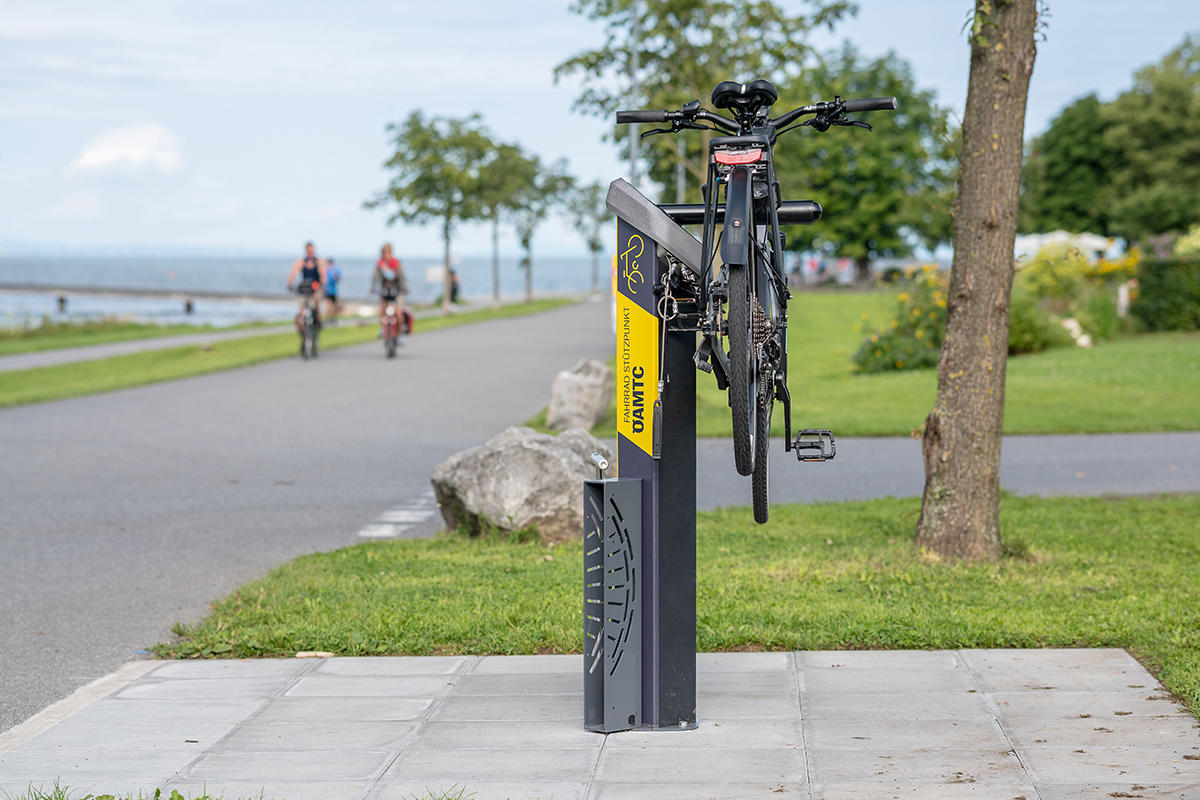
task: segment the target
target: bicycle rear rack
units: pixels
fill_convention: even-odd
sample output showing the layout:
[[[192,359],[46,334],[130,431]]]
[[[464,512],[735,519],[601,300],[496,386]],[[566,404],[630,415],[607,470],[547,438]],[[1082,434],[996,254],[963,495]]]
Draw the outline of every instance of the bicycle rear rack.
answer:
[[[833,433],[826,429],[804,429],[797,432],[792,448],[796,453],[798,460],[806,462],[822,462],[834,459],[836,452],[836,447]]]

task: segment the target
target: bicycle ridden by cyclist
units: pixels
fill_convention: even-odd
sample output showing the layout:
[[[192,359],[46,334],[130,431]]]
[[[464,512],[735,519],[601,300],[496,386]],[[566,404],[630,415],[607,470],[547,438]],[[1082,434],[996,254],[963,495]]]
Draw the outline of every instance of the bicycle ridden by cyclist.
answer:
[[[292,266],[287,279],[287,287],[289,291],[297,290],[301,292],[300,304],[297,317],[297,322],[306,305],[310,293],[316,295],[326,283],[326,261],[317,257],[315,253],[315,245],[308,241],[305,245],[305,256],[296,260]],[[319,295],[314,306],[314,321],[316,325],[320,326],[319,301]],[[299,284],[295,283],[299,277]]]
[[[403,327],[403,303],[402,296],[408,293],[405,276],[401,262],[393,256],[391,243],[386,243],[382,246],[380,257],[375,266],[371,282],[370,293],[374,294],[378,287],[380,294],[380,318],[385,317],[388,303],[394,300],[398,302],[401,323]]]

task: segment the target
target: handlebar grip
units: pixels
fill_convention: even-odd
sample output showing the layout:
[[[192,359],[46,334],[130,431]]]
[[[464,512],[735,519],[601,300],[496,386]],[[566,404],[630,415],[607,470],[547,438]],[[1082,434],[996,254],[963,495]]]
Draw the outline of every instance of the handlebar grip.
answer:
[[[668,120],[668,112],[660,110],[625,110],[627,111],[617,111],[616,120],[618,124],[647,122],[652,123],[662,123]]]
[[[895,110],[897,107],[897,101],[895,97],[883,97],[879,98],[870,98],[844,101],[844,111],[852,113],[879,110]]]

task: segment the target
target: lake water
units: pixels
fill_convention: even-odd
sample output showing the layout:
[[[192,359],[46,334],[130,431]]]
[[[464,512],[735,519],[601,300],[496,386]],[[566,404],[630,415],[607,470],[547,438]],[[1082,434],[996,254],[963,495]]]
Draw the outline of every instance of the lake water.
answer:
[[[223,326],[262,320],[287,320],[295,310],[295,300],[285,292],[285,281],[292,262],[292,257],[130,257],[0,256],[0,328],[37,324],[43,317],[88,319],[112,316],[159,323],[185,322]],[[551,257],[534,258],[534,295],[584,292],[591,287],[591,268],[589,258]],[[405,258],[404,263],[412,302],[429,302],[441,294],[440,258]],[[464,299],[491,297],[491,258],[465,258],[454,264]],[[348,300],[367,300],[374,258],[336,258],[342,273],[340,296]],[[507,297],[524,295],[524,275],[514,257],[500,260],[501,294]],[[58,296],[67,297],[67,313],[58,313]],[[600,287],[607,287],[607,274],[602,261]],[[184,300],[192,299],[193,313],[184,313]]]

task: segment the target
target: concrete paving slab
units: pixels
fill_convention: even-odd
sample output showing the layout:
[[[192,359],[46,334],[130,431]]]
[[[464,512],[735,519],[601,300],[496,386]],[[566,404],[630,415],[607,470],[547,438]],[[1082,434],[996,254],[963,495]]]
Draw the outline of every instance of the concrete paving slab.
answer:
[[[656,800],[760,800],[764,798],[809,798],[807,783],[799,781],[783,781],[765,782],[743,781],[734,783],[715,779],[708,782],[682,782],[654,785],[651,796]],[[646,786],[633,783],[616,783],[596,781],[587,800],[644,800],[648,797]]]
[[[606,737],[584,729],[577,720],[543,721],[510,721],[429,721],[421,727],[421,741],[435,747],[447,748],[460,747],[471,749],[495,748],[522,751],[529,749],[596,749]]]
[[[954,692],[969,693],[978,689],[973,675],[965,668],[933,667],[909,670],[863,668],[851,669],[808,669],[803,672],[804,691],[836,695],[844,692],[863,693]]]
[[[1077,692],[1050,690],[1023,692],[999,692],[985,695],[1002,719],[1038,718],[1065,719],[1075,718],[1107,720],[1124,716],[1147,716],[1151,717],[1187,715],[1187,711],[1160,688],[1156,682],[1145,682],[1147,686],[1156,687],[1135,692]]]
[[[429,720],[444,721],[503,721],[507,720],[522,721],[560,721],[569,720],[579,723],[583,713],[583,695],[561,695],[526,695],[518,697],[486,696],[469,697],[453,695],[442,699],[430,716]]]
[[[1006,731],[1013,744],[1020,747],[1030,747],[1041,744],[1087,748],[1111,746],[1115,742],[1136,742],[1173,747],[1200,746],[1200,731],[1191,715],[1181,714],[1163,717],[1125,716],[1100,719],[1096,718],[1079,718],[1048,721],[1024,720],[1018,725],[1010,721],[1006,726]]]
[[[1039,785],[1039,797],[1043,800],[1094,800],[1098,798],[1138,798],[1144,800],[1193,800],[1200,797],[1200,783],[1186,784],[1141,784],[1134,781],[1109,784]]]
[[[334,659],[318,659],[319,663],[313,671],[313,676],[373,676],[402,677],[418,675],[447,675],[463,672],[476,658],[463,656],[445,657],[431,656],[429,657],[341,657]]]
[[[345,719],[330,721],[312,721],[301,724],[294,722],[262,722],[256,719],[247,722],[213,748],[213,752],[319,751],[323,750],[350,751],[369,750],[398,751],[412,740],[418,726],[417,722],[372,721]]]
[[[511,696],[529,694],[564,694],[577,695],[582,703],[583,681],[583,670],[580,664],[580,671],[573,673],[565,673],[553,672],[540,674],[534,682],[527,675],[513,674],[470,674],[459,677],[454,681],[454,693],[461,696],[498,695]]]
[[[167,788],[237,797],[322,798],[326,800],[397,800],[458,787],[474,798],[737,798],[790,796],[802,800],[874,800],[878,798],[1037,800],[1125,797],[1200,799],[1200,731],[1199,722],[1166,697],[1156,680],[1121,651],[966,651],[711,654],[698,658],[698,729],[691,731],[633,731],[604,736],[582,729],[581,657],[325,659],[298,665],[294,659],[254,662],[176,662],[143,668],[134,679],[109,682],[110,693],[73,712],[0,753],[0,789],[20,794],[29,783],[70,785],[78,794]],[[980,684],[982,672],[994,686],[1019,686],[1033,674],[1057,674],[1079,686],[1116,686],[1112,691],[1045,689],[987,692],[962,688]],[[929,691],[930,680],[951,690]]]
[[[813,782],[823,784],[870,782],[896,782],[908,784],[948,783],[1019,784],[1029,779],[1016,755],[1010,750],[953,749],[930,748],[897,752],[888,755],[872,753],[857,749],[809,747],[810,774]]]
[[[409,697],[422,698],[440,696],[455,684],[453,676],[410,676],[399,679],[394,676],[371,675],[365,676],[311,674],[300,679],[285,693],[289,697]]]
[[[250,698],[271,696],[284,690],[294,682],[293,678],[284,676],[262,677],[238,677],[234,680],[214,678],[178,678],[160,679],[151,675],[120,690],[115,696],[119,699],[140,699],[160,701],[194,700],[199,699],[224,699],[234,697]]]
[[[734,776],[740,781],[759,784],[792,783],[808,783],[803,748],[798,744],[776,747],[728,747],[714,748],[699,746],[692,748],[672,748],[666,758],[656,745],[640,749],[604,748],[596,774],[596,781],[638,784],[643,789],[703,779],[725,780]]]
[[[804,692],[802,702],[806,718],[856,716],[873,713],[881,717],[908,719],[970,719],[984,717],[990,713],[982,693],[968,691],[942,692],[923,691],[891,694],[875,692],[860,694],[824,694],[817,692]]]
[[[524,750],[484,748],[440,747],[421,742],[406,750],[388,770],[388,775],[407,782],[430,783],[462,782],[468,786],[482,782],[553,783],[568,783],[593,774],[600,752],[599,744],[592,750],[568,749]]]
[[[225,800],[329,800],[333,798],[344,798],[351,800],[358,798],[363,790],[361,782],[316,781],[286,782],[272,783],[269,787],[255,781],[231,781],[227,780],[207,781],[172,780],[164,787],[164,796],[169,796],[172,790],[176,790],[186,797],[199,797],[205,794]]]
[[[632,731],[607,737],[604,746],[606,753],[615,750],[651,750],[658,752],[670,751],[669,756],[678,748],[705,749],[724,749],[729,747],[790,748],[802,746],[806,739],[798,718],[772,719],[715,719],[707,712],[694,730],[665,732],[645,731]]]
[[[216,751],[208,753],[179,774],[181,780],[214,784],[223,781],[261,782],[264,788],[278,783],[308,781],[357,782],[365,786],[378,777],[394,757],[394,753],[383,751],[356,751],[325,750],[284,752],[274,751]]]
[[[472,800],[524,800],[528,798],[535,800],[584,800],[588,797],[586,784],[575,783],[499,782],[471,782],[467,788],[460,783],[427,783],[399,780],[384,785],[369,796],[369,800],[422,800],[427,797],[441,797],[444,792],[450,797],[457,797],[456,792],[467,789],[462,797]]]
[[[949,784],[913,783],[845,783],[814,785],[813,800],[1046,800],[1045,795],[1039,795],[1032,784],[1003,784],[965,783],[961,782]],[[1103,796],[1095,795],[1090,800],[1101,800]]]
[[[805,742],[809,748],[851,749],[871,756],[886,755],[943,746],[950,742],[958,749],[974,749],[982,751],[998,751],[1011,747],[1010,740],[996,719],[991,717],[972,719],[922,719],[916,725],[913,719],[884,718],[876,715],[848,716],[833,715],[826,717],[806,716],[804,726]]]
[[[1183,754],[1200,754],[1200,750],[1143,746],[1075,748],[1049,744],[1022,748],[1022,761],[1036,782],[1056,784],[1071,783],[1116,783],[1136,774],[1139,782],[1154,783],[1200,783],[1200,761],[1183,760]]]
[[[304,724],[333,719],[351,719],[361,721],[406,721],[419,719],[425,716],[433,704],[433,700],[428,698],[384,697],[280,697],[275,699],[254,718],[257,723],[282,722]]]
[[[1006,651],[988,650],[964,651],[963,656],[965,662],[978,679],[980,689],[990,692],[1035,690],[1050,687],[1063,690],[1092,691],[1116,691],[1146,688],[1133,679],[1145,674],[1144,668],[1124,651],[1111,649],[1101,650],[1055,649],[1044,651]]]
[[[470,670],[471,674],[525,674],[566,673],[582,675],[583,669],[583,655],[545,655],[490,656],[479,658]]]

